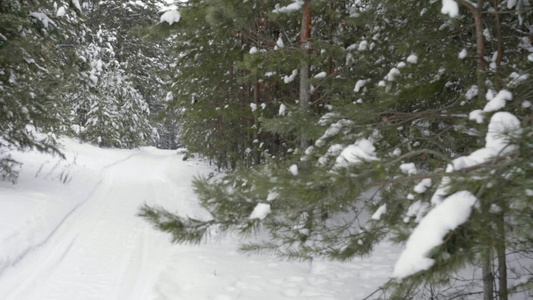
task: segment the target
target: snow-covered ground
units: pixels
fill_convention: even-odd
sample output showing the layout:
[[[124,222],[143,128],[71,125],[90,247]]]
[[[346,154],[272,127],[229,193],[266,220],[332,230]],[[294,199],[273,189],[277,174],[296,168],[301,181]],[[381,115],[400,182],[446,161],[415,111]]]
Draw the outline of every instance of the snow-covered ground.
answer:
[[[184,215],[206,218],[210,215],[198,205],[191,186],[192,177],[212,172],[211,168],[200,160],[183,161],[178,152],[146,148],[138,150],[105,150],[64,138],[65,160],[33,152],[13,153],[14,158],[24,163],[17,186],[0,181],[0,299],[51,299],[55,300],[114,299],[189,299],[193,300],[212,299],[220,300],[231,299],[311,299],[315,300],[346,299],[362,299],[374,291],[390,277],[400,249],[387,244],[378,247],[371,257],[342,263],[314,260],[312,264],[282,261],[270,256],[245,256],[236,250],[238,239],[230,236],[208,242],[199,246],[171,245],[168,236],[155,230],[136,214],[143,203],[158,204]]]

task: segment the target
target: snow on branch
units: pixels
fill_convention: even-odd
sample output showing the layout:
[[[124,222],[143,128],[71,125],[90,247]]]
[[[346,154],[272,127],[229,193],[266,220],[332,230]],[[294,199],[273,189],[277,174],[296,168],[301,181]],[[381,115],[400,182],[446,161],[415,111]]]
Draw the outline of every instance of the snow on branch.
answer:
[[[32,12],[28,15],[38,20],[42,23],[45,28],[48,28],[49,23],[50,24],[55,26],[56,25],[54,21],[49,18],[46,14],[38,12]]]
[[[471,213],[472,207],[475,203],[477,199],[474,195],[467,191],[460,191],[446,198],[442,203],[432,210],[424,217],[408,239],[405,250],[403,251],[394,268],[393,277],[402,278],[412,275],[420,271],[429,269],[434,264],[434,260],[426,257],[432,249],[442,244],[445,237],[448,233],[467,221]]]
[[[176,10],[171,10],[162,14],[160,18],[160,23],[165,22],[166,22],[170,25],[171,25],[180,21],[181,16],[179,12]]]
[[[298,0],[293,3],[286,6],[282,7],[281,8],[279,4],[276,4],[275,9],[272,11],[275,13],[289,13],[300,10],[302,7],[304,3],[304,1],[300,1]]]
[[[445,235],[467,221],[470,215],[473,206],[477,199],[470,191],[461,191],[447,197],[447,186],[450,181],[450,177],[443,177],[441,184],[430,201],[436,205],[421,221],[409,238],[405,249],[396,264],[393,274],[395,278],[403,278],[428,269],[434,264],[434,260],[427,256],[432,249],[442,244]],[[446,173],[451,173],[476,168],[483,165],[496,157],[511,153],[518,146],[510,144],[509,137],[516,137],[521,131],[520,122],[516,116],[507,112],[498,112],[493,115],[489,124],[485,147],[477,150],[467,156],[463,156],[455,159],[447,166]]]
[[[459,13],[459,8],[457,2],[456,2],[453,0],[442,0],[442,6],[441,13],[446,14],[453,18],[453,17],[457,17]]]

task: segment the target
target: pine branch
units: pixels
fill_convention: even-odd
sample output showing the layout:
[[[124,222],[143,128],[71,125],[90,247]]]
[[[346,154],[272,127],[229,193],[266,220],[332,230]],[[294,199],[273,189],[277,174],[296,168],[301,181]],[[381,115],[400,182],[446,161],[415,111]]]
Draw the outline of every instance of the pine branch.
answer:
[[[407,182],[416,181],[429,178],[439,178],[447,176],[452,176],[460,174],[465,174],[485,168],[491,166],[493,166],[509,158],[513,159],[517,157],[517,154],[513,154],[507,156],[499,157],[491,161],[480,164],[452,172],[443,172],[427,174],[416,176],[411,176],[379,182],[370,185],[370,187],[378,187],[387,185],[392,184],[403,183]]]
[[[210,221],[202,221],[190,218],[182,218],[159,207],[154,208],[144,204],[141,208],[138,216],[142,217],[152,224],[157,229],[171,234],[173,243],[198,244],[203,240],[208,232],[208,229],[216,222]]]

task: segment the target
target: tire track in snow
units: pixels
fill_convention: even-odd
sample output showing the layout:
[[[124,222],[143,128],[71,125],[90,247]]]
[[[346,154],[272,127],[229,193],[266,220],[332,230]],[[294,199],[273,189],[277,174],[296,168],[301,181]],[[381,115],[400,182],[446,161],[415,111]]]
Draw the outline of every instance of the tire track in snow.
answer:
[[[91,190],[84,200],[74,206],[60,221],[57,225],[43,241],[27,249],[14,259],[11,263],[6,265],[0,269],[0,279],[5,269],[11,268],[15,266],[23,259],[29,254],[37,250],[48,243],[52,237],[56,234],[57,230],[63,225],[68,218],[88,201],[92,197],[102,184],[103,180],[103,175],[106,170],[110,168],[126,161],[137,154],[134,153],[120,160],[110,164],[103,167],[100,173],[101,178],[95,185]]]
[[[14,268],[27,257],[37,252],[45,246],[49,244],[50,240],[55,236],[60,228],[77,212],[90,201],[103,185],[105,177],[105,173],[110,169],[129,160],[133,157],[140,154],[138,153],[134,153],[102,167],[100,174],[100,179],[94,186],[83,200],[71,208],[57,224],[52,231],[48,234],[44,240],[28,248],[18,256],[10,263],[3,266],[0,270],[0,279],[2,279],[5,271]],[[75,237],[67,247],[62,255],[60,260],[66,256],[68,252],[72,247],[77,237]]]

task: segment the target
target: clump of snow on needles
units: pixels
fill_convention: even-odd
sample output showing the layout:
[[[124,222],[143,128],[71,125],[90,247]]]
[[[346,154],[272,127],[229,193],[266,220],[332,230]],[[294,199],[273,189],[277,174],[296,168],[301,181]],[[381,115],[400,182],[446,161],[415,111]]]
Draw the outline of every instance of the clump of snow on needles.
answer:
[[[467,55],[467,51],[466,49],[462,49],[462,51],[458,54],[458,58],[460,59],[464,59]]]
[[[489,90],[487,93],[487,97],[489,101],[482,110],[478,109],[470,112],[469,117],[470,120],[474,120],[479,124],[483,123],[484,119],[483,112],[491,112],[499,110],[506,106],[506,101],[512,100],[512,93],[507,90],[503,89],[504,90],[499,91],[496,96]]]
[[[397,75],[400,75],[400,71],[396,68],[392,68],[386,76],[385,79],[389,81],[394,81]]]
[[[506,106],[506,101],[512,100],[512,93],[507,90],[503,90],[499,91],[497,95],[492,98],[485,106],[483,110],[483,111],[488,112],[496,111]]]
[[[249,219],[258,219],[262,220],[271,212],[271,208],[270,204],[262,203],[258,203],[255,207],[250,216],[249,215]]]
[[[288,84],[289,83],[293,81],[294,81],[294,80],[298,74],[298,70],[296,69],[294,69],[291,74],[292,75],[286,75],[283,77],[284,83]]]
[[[297,165],[294,164],[290,166],[289,170],[292,175],[297,176],[298,174],[298,169]]]
[[[56,17],[61,17],[65,15],[66,13],[66,11],[65,7],[61,6],[57,11],[56,13]]]
[[[165,22],[166,22],[170,25],[171,25],[180,21],[181,16],[179,12],[176,10],[171,10],[162,14],[160,18],[160,23]]]
[[[298,0],[293,3],[286,6],[282,7],[281,8],[279,4],[276,4],[275,9],[272,11],[275,13],[289,13],[300,10],[302,7],[304,3],[304,1],[302,1]]]
[[[250,107],[252,111],[252,112],[257,110],[257,104],[254,103],[250,103]]]
[[[442,6],[441,13],[446,14],[453,18],[453,17],[457,17],[459,13],[459,8],[457,3],[453,0],[442,0]]]
[[[316,146],[321,147],[325,145],[327,139],[334,136],[338,134],[342,128],[343,123],[342,119],[341,121],[331,124],[322,137],[319,138],[315,143]]]
[[[285,46],[281,35],[280,35],[276,43],[276,46],[279,48],[284,48]]]
[[[381,206],[376,210],[376,211],[371,217],[371,219],[376,220],[380,220],[382,215],[382,214],[386,213],[386,204],[385,204]]]
[[[286,109],[286,107],[283,103],[281,104],[280,105],[278,114],[281,116],[285,115]]]
[[[54,21],[49,18],[46,14],[38,12],[32,12],[28,15],[42,22],[44,27],[47,28],[48,28],[49,23],[50,24],[55,26],[56,25]]]
[[[443,202],[428,213],[421,221],[409,238],[406,244],[406,249],[403,251],[394,268],[393,276],[397,278],[404,278],[420,271],[429,269],[434,263],[433,259],[427,257],[428,253],[435,247],[440,245],[448,232],[456,228],[467,221],[471,213],[472,207],[477,200],[475,196],[467,191],[460,191],[448,197]]]
[[[321,72],[317,74],[312,78],[325,78],[327,75],[327,73],[325,72]]]
[[[354,92],[358,92],[362,89],[361,88],[365,86],[366,82],[366,80],[358,80],[355,85],[354,90]]]
[[[417,193],[421,194],[425,192],[426,192],[427,188],[431,187],[432,183],[432,179],[430,178],[425,178],[427,179],[423,179],[420,183],[415,186],[414,191]]]
[[[410,54],[412,55],[408,56],[406,60],[408,63],[415,64],[418,62],[418,56],[414,54]]]
[[[81,12],[81,8],[80,4],[78,0],[72,0],[72,2],[77,9],[77,10]]]
[[[405,164],[401,164],[400,167],[401,172],[408,175],[412,175],[417,173],[417,169],[414,163],[403,163]]]
[[[465,95],[465,98],[468,100],[470,100],[479,94],[479,87],[476,85],[472,85],[467,91]]]
[[[477,109],[469,113],[469,120],[475,120],[476,122],[480,124],[483,123],[484,119],[483,111],[479,109]]]
[[[486,143],[485,148],[478,149],[469,155],[460,157],[453,160],[451,164],[449,164],[446,171],[449,172],[460,170],[483,163],[496,156],[505,154],[515,150],[517,146],[509,145],[508,139],[505,134],[515,135],[520,133],[520,122],[517,117],[510,113],[506,112],[498,112],[493,115],[488,127],[488,132],[485,139]]]
[[[357,164],[365,161],[369,161],[378,160],[377,156],[376,158],[375,148],[371,141],[363,138],[350,145],[343,150],[337,158],[336,161],[335,167],[346,167],[353,164]]]

